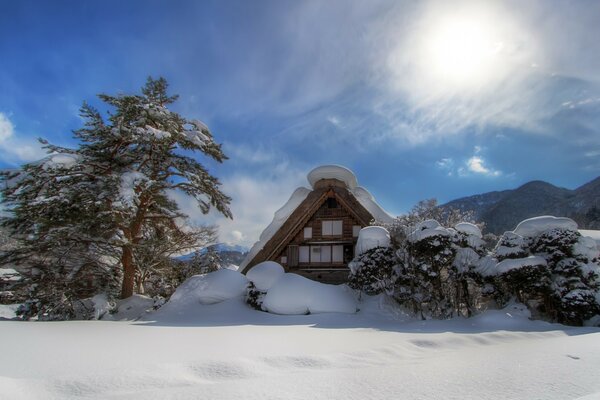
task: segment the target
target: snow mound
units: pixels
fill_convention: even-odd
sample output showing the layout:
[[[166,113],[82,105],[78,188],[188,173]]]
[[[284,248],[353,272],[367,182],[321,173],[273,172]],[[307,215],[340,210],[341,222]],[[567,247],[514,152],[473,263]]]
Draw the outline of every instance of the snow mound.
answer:
[[[286,273],[270,288],[265,297],[262,306],[264,310],[271,313],[289,315],[296,315],[334,312],[343,313],[355,313],[357,310],[356,300],[353,292],[346,285],[333,285],[323,284],[292,273]]]
[[[482,238],[482,234],[480,229],[475,225],[470,223],[464,222],[462,222],[455,225],[454,229],[459,232],[464,233],[468,235],[473,235],[479,238]]]
[[[547,262],[544,258],[537,256],[528,256],[530,257],[515,259],[506,259],[498,263],[495,268],[495,272],[499,275],[507,272],[512,270],[530,266],[539,266],[537,265],[547,266]]]
[[[227,269],[219,269],[217,271],[205,274],[192,276],[180,285],[170,298],[169,303],[174,304],[185,304],[190,303],[211,304],[217,303],[225,300],[245,295],[248,283],[248,279],[239,272]]]
[[[124,320],[135,320],[141,317],[148,311],[153,309],[154,304],[154,300],[150,297],[138,294],[135,294],[127,298],[120,300],[117,304],[117,312],[111,315],[106,313],[104,319],[121,321]],[[96,311],[97,312],[102,311],[101,308],[105,306],[107,312],[109,306],[102,301],[107,298],[104,294],[104,298],[95,296],[93,299]]]
[[[51,155],[46,158],[42,161],[42,168],[45,170],[63,168],[67,169],[71,168],[79,162],[80,158],[77,154],[63,153],[59,153],[57,154]]]
[[[317,181],[324,179],[336,179],[345,183],[345,184],[349,189],[353,189],[357,187],[357,179],[353,172],[347,168],[337,165],[324,165],[316,168],[309,172],[307,178],[313,190]]]
[[[371,249],[378,247],[390,247],[390,235],[388,231],[384,228],[379,226],[370,226],[364,228],[360,230],[356,246],[356,255],[362,254]]]
[[[433,220],[427,220],[421,222],[417,224],[415,230],[408,235],[408,240],[414,243],[425,239],[430,237],[437,236],[450,236],[451,234],[449,230],[441,226],[437,221]]]
[[[600,254],[598,246],[596,242],[592,237],[583,236],[574,244],[573,251],[574,255],[583,257],[590,261],[599,258]]]
[[[575,231],[577,231],[578,227],[576,222],[569,218],[564,217],[544,216],[540,216],[524,220],[519,223],[513,232],[524,237],[533,237],[551,229],[558,228]]]
[[[247,279],[254,283],[257,289],[264,292],[270,289],[275,282],[285,274],[284,268],[276,262],[272,261],[266,261],[256,265],[249,270],[246,275]]]

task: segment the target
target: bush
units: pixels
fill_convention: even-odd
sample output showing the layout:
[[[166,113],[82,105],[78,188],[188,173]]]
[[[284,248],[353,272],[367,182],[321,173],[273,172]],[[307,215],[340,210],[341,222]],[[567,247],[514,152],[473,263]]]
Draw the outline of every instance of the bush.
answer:
[[[348,278],[348,283],[351,288],[359,290],[371,295],[378,294],[384,292],[391,293],[393,289],[397,277],[394,269],[397,263],[393,249],[386,247],[377,247],[368,250],[354,259],[350,265],[351,271]]]

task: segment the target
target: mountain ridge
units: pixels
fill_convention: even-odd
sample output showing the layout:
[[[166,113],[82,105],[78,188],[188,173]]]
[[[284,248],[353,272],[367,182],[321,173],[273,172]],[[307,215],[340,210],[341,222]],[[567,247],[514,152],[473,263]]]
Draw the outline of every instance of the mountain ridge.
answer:
[[[514,189],[495,191],[458,198],[441,205],[442,208],[454,208],[464,211],[472,211],[476,220],[485,223],[485,231],[500,235],[505,231],[514,229],[519,222],[525,219],[541,215],[565,216],[574,219],[582,229],[600,229],[600,176],[572,190],[556,186],[550,183],[540,180],[529,181]]]

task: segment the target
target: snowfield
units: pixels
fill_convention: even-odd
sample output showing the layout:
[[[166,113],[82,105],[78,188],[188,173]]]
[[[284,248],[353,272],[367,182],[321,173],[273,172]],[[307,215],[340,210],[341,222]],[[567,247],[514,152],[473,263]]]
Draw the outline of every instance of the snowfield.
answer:
[[[527,313],[515,306],[502,310],[491,310],[475,318],[444,321],[415,321],[395,312],[380,298],[366,298],[357,314],[327,314],[280,316],[252,310],[237,298],[210,305],[182,303],[179,308],[166,306],[136,322],[85,321],[71,322],[0,322],[0,337],[3,343],[0,367],[0,399],[361,399],[600,399],[600,330],[596,328],[573,328],[527,319]]]

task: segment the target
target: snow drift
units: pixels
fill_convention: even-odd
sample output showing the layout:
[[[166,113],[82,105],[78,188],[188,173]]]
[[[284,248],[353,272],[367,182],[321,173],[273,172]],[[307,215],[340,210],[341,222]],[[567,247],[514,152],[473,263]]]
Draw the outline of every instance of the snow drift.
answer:
[[[344,285],[333,285],[323,284],[292,273],[288,273],[279,278],[275,283],[268,291],[265,297],[262,305],[264,310],[271,313],[291,315],[325,313],[331,312],[346,313],[355,313],[357,309],[356,301],[353,291]]]
[[[262,292],[269,290],[278,279],[285,274],[284,268],[278,263],[271,261],[266,261],[256,265],[249,270],[246,275],[247,279],[254,283],[255,287]]]
[[[180,285],[170,298],[169,302],[171,305],[176,304],[187,304],[196,302],[202,304],[214,304],[229,299],[242,296],[246,293],[246,289],[248,284],[248,279],[239,272],[228,269],[222,269],[206,274],[192,276]]]

